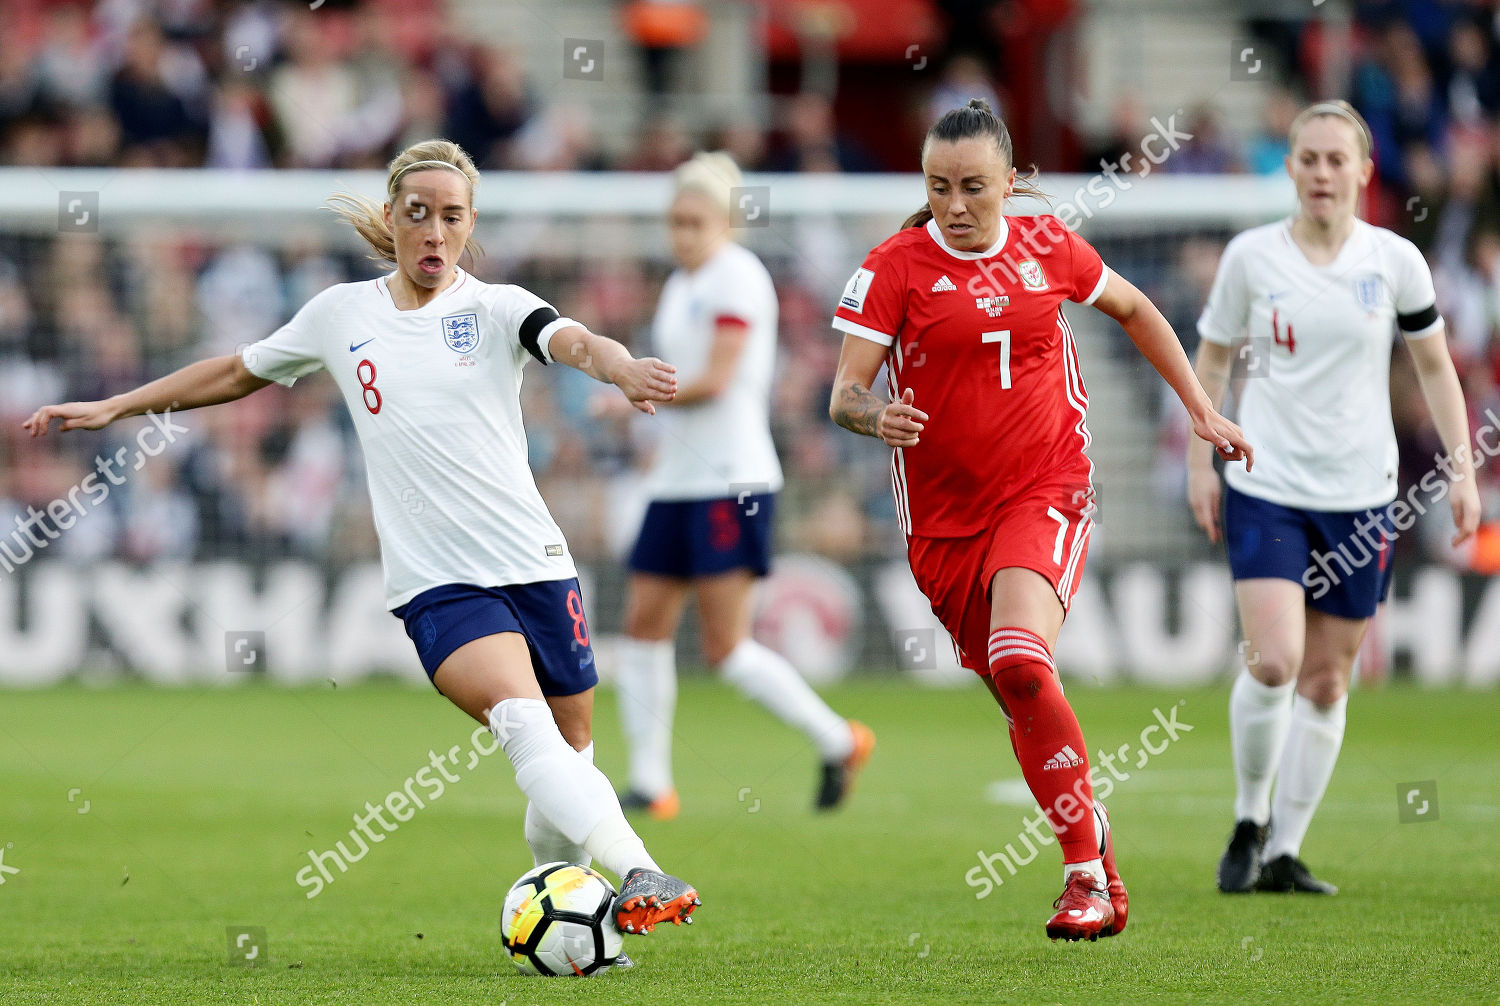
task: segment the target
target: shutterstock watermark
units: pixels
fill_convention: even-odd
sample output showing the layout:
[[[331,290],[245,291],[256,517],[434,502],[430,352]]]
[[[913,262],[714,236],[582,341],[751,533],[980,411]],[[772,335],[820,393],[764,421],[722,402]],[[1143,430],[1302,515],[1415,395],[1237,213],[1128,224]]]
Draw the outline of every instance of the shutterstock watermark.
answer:
[[[1095,800],[1103,801],[1113,793],[1116,785],[1130,779],[1130,768],[1140,769],[1195,727],[1177,719],[1177,713],[1183,702],[1179,702],[1164,713],[1159,707],[1152,710],[1155,721],[1140,731],[1137,746],[1128,741],[1113,752],[1098,751],[1086,780]],[[1044,812],[1039,808],[1025,819],[1022,832],[1001,851],[993,853],[978,850],[979,864],[965,872],[965,883],[976,890],[975,898],[980,901],[1038,857],[1041,849],[1056,842],[1056,838]],[[1094,813],[1093,803],[1084,792],[1084,780],[1079,780],[1072,793],[1064,793],[1053,808],[1066,827],[1078,824]],[[997,865],[1005,868],[1006,876],[1002,877]],[[1065,747],[1063,754],[1077,755]]]
[[[1194,138],[1194,133],[1177,128],[1177,117],[1185,113],[1179,108],[1167,116],[1166,123],[1156,116],[1150,119],[1151,131],[1145,134],[1138,145],[1138,152],[1125,151],[1116,161],[1100,159],[1100,174],[1076,188],[1069,199],[1059,204],[1055,214],[1071,229],[1075,229],[1078,223],[1092,218],[1096,212],[1108,208],[1120,195],[1133,187],[1130,176],[1140,179],[1148,177],[1187,142]]]
[[[1350,537],[1328,552],[1314,551],[1310,566],[1303,572],[1302,583],[1312,594],[1313,599],[1319,599],[1349,576],[1382,556],[1428,509],[1441,503],[1450,494],[1452,484],[1464,478],[1458,467],[1471,460],[1475,473],[1500,452],[1500,418],[1488,407],[1483,414],[1488,421],[1474,432],[1475,451],[1462,444],[1454,451],[1434,454],[1434,466],[1402,496],[1383,508],[1373,509],[1364,517],[1357,519]]]
[[[331,867],[336,867],[339,874],[347,873],[351,865],[363,859],[374,845],[380,843],[421,810],[440,799],[451,785],[460,781],[462,776],[450,771],[450,767],[471,772],[482,759],[500,749],[504,737],[492,734],[489,728],[481,726],[472,731],[467,758],[461,759],[462,745],[455,745],[442,754],[430,750],[428,762],[409,776],[400,787],[392,790],[377,803],[365,802],[363,811],[353,814],[354,827],[348,831],[349,847],[341,840],[336,841],[333,848],[320,852],[308,849],[309,864],[298,870],[293,879],[306,891],[306,898],[313,899],[337,878]],[[498,726],[499,735],[505,735],[507,726],[502,709],[502,721]]]
[[[161,413],[147,412],[152,425],[143,427],[135,433],[136,450],[132,453],[128,446],[122,446],[108,458],[96,455],[94,469],[64,495],[53,500],[42,510],[28,504],[26,516],[14,516],[15,529],[6,537],[0,537],[0,566],[7,572],[13,572],[58,538],[81,518],[107,500],[113,488],[124,484],[129,473],[142,470],[148,458],[159,455],[189,428],[173,423],[170,408]],[[154,433],[156,439],[154,447],[147,442]]]
[[[563,78],[568,79],[598,81],[604,80],[604,43],[603,39],[563,38]]]
[[[97,233],[99,226],[99,191],[61,191],[58,200],[58,232],[63,233]]]
[[[250,967],[266,965],[269,957],[266,931],[264,927],[254,926],[231,925],[226,927],[226,935],[228,963],[232,965]]]
[[[770,225],[770,186],[739,186],[731,188],[731,214],[734,227],[766,227]]]
[[[1439,820],[1438,807],[1437,784],[1436,780],[1425,780],[1397,784],[1397,798],[1398,820],[1402,823],[1424,823]]]
[[[1023,258],[1013,260],[1012,253],[978,261],[979,273],[970,277],[967,285],[969,294],[978,298],[995,298],[1002,289],[1012,289],[1018,282],[1028,289],[1046,289],[1047,280],[1037,260],[1043,253],[1063,242],[1067,233],[1111,205],[1121,194],[1133,188],[1132,178],[1143,180],[1194,137],[1193,133],[1178,128],[1177,119],[1184,111],[1178,108],[1163,122],[1155,115],[1150,120],[1151,130],[1142,138],[1137,152],[1126,151],[1115,161],[1100,159],[1101,173],[1076,188],[1070,197],[1057,204],[1050,216],[1042,215],[1031,230],[1018,235],[1014,248]]]

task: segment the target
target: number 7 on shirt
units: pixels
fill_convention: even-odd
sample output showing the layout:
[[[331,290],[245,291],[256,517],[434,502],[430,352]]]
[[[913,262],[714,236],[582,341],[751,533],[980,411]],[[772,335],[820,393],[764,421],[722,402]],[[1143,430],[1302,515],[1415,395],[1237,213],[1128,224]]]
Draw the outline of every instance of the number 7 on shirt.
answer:
[[[1010,366],[1011,344],[1011,334],[1009,330],[982,333],[981,339],[983,343],[1000,343],[1000,367],[1001,389],[1010,389],[1012,385]]]

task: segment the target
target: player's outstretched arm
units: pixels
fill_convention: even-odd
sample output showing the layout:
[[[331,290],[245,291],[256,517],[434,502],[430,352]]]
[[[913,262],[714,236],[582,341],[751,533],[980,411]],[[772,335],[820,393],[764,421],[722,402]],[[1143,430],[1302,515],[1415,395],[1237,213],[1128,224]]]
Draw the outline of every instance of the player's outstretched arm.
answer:
[[[1452,544],[1456,546],[1471,537],[1477,528],[1481,510],[1469,440],[1470,433],[1464,394],[1447,346],[1445,329],[1441,329],[1423,338],[1405,340],[1412,356],[1421,389],[1447,454],[1439,463],[1451,482],[1449,498],[1456,529]]]
[[[1220,540],[1221,485],[1220,478],[1213,465],[1214,448],[1207,440],[1192,437],[1187,446],[1188,501],[1195,520],[1214,544]],[[1230,376],[1231,350],[1229,346],[1201,340],[1194,368],[1196,378],[1216,411],[1221,409]]]
[[[713,399],[724,393],[731,384],[749,335],[749,325],[736,322],[717,324],[710,348],[706,365],[699,376],[679,389],[672,402],[673,406],[689,406]]]
[[[45,406],[37,411],[22,424],[32,436],[44,436],[53,418],[62,420],[59,428],[63,431],[77,429],[98,430],[117,420],[151,412],[182,411],[237,400],[271,383],[248,370],[238,353],[196,362],[133,390],[101,401],[67,403]]]
[[[591,332],[581,326],[570,326],[553,332],[547,347],[552,358],[580,370],[599,381],[616,385],[636,409],[651,414],[655,413],[654,402],[671,402],[677,391],[676,367],[654,357],[634,358],[622,344]]]
[[[829,414],[835,423],[854,432],[882,439],[888,446],[905,448],[917,446],[928,415],[913,406],[914,394],[911,388],[906,388],[899,402],[887,402],[869,390],[887,356],[888,349],[870,340],[851,335],[845,335],[831,396]]]
[[[1247,472],[1253,465],[1253,450],[1238,426],[1220,415],[1207,393],[1199,383],[1171,326],[1147,297],[1117,273],[1111,273],[1104,290],[1093,305],[1118,322],[1140,351],[1173,389],[1188,411],[1194,434],[1212,445],[1226,461],[1245,460]]]

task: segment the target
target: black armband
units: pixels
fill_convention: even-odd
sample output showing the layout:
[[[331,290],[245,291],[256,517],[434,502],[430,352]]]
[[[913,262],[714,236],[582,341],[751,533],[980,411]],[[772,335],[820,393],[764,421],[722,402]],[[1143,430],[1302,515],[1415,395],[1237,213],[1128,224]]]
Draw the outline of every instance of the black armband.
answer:
[[[1422,331],[1430,327],[1439,320],[1439,314],[1435,303],[1425,309],[1407,314],[1397,314],[1397,320],[1398,326],[1402,332],[1406,333]]]
[[[539,345],[539,337],[544,328],[561,317],[551,306],[537,308],[529,314],[520,325],[519,338],[521,345],[534,357],[544,365],[548,363],[547,357]]]

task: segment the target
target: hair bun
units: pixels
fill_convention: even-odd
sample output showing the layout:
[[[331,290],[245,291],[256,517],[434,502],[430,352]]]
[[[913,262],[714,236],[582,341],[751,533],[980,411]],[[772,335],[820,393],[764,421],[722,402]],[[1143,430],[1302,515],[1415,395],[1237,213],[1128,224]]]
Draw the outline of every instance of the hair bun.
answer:
[[[990,115],[995,115],[994,111],[986,100],[982,98],[975,97],[970,99],[967,103],[966,107],[970,109],[978,110]]]
[[[733,216],[734,211],[731,204],[735,190],[744,184],[741,172],[730,154],[722,151],[707,152],[699,151],[688,160],[677,166],[673,174],[675,191],[695,190],[709,197],[726,215]]]

